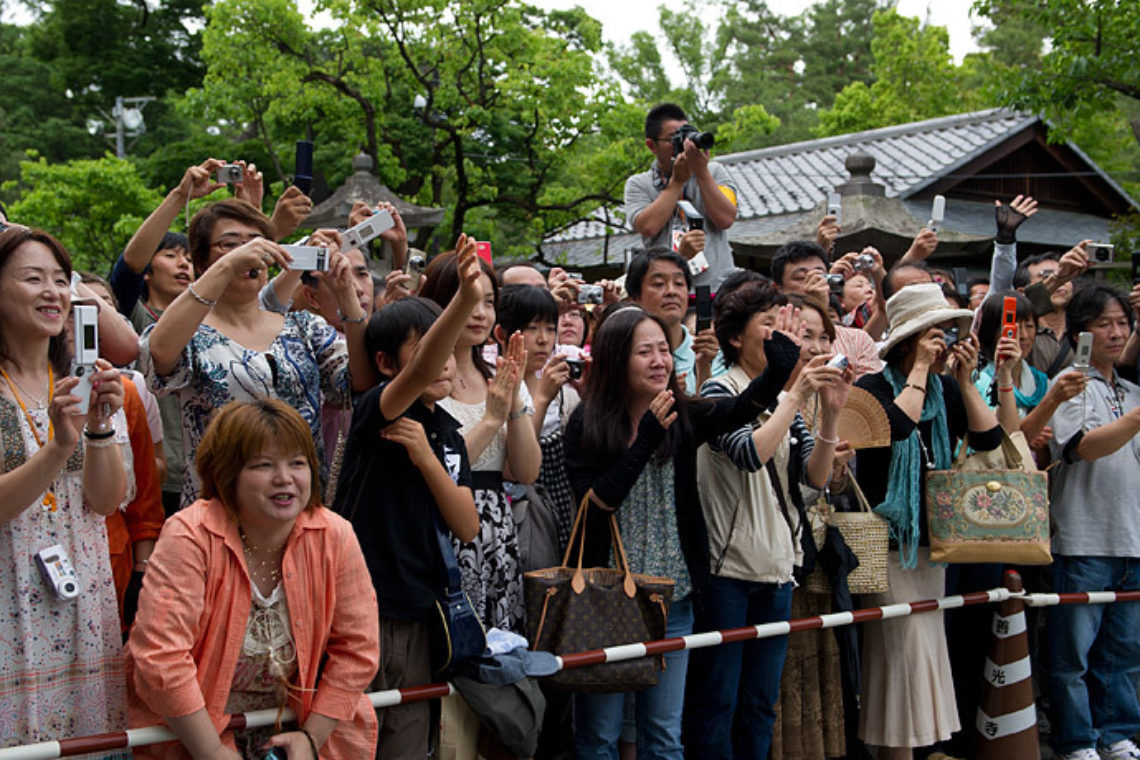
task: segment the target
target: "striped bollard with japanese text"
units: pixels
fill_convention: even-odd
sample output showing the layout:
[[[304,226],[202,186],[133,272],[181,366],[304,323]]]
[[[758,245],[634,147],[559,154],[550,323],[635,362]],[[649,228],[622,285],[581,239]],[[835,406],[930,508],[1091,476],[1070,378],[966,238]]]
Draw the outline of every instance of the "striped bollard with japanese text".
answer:
[[[990,653],[985,665],[983,691],[976,722],[977,737],[975,742],[977,760],[1037,760],[1040,756],[1036,709],[1034,700],[1024,601],[1018,597],[1001,603],[994,615]],[[1014,571],[1006,571],[1003,584],[1012,594],[1023,591],[1019,574]]]

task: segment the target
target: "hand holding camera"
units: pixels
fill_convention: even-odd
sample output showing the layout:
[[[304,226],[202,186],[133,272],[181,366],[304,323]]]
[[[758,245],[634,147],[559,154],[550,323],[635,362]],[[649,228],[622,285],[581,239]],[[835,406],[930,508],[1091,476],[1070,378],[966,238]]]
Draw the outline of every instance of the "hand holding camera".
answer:
[[[206,196],[225,185],[226,184],[215,181],[216,173],[226,162],[211,158],[198,165],[189,167],[186,171],[177,189],[180,194],[188,201]]]
[[[978,347],[972,335],[963,339],[958,340],[949,348],[950,356],[947,366],[953,374],[959,385],[964,386],[971,383],[972,374],[978,363]]]
[[[1055,276],[1056,282],[1053,289],[1083,274],[1091,266],[1087,248],[1093,242],[1089,240],[1083,240],[1064,254],[1058,262],[1058,267]]]
[[[294,185],[287,188],[277,200],[271,219],[275,239],[280,240],[286,238],[294,232],[312,209],[312,203],[310,199],[301,189]]]
[[[215,265],[223,264],[232,277],[241,277],[256,279],[271,266],[275,265],[284,269],[291,268],[293,259],[285,248],[264,238],[253,238],[225,254]]]

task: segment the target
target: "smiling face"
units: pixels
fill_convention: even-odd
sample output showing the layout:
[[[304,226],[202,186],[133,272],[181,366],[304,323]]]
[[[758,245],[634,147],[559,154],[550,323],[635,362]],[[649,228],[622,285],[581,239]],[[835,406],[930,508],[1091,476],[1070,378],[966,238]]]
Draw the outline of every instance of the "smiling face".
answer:
[[[641,292],[635,302],[646,311],[662,320],[669,326],[680,324],[685,315],[688,303],[688,288],[684,272],[673,262],[665,259],[656,259],[651,261],[642,283]]]
[[[483,297],[471,312],[464,328],[456,344],[457,348],[461,347],[466,348],[483,345],[489,336],[496,321],[495,294],[493,284],[490,277],[485,273],[480,275],[479,282]]]
[[[648,402],[661,392],[668,389],[673,370],[673,358],[666,335],[658,324],[650,319],[643,319],[634,330],[627,372],[630,397],[636,401]]]
[[[0,324],[6,332],[45,337],[58,336],[63,329],[70,307],[70,280],[64,268],[45,244],[30,239],[19,246],[8,259],[0,273]]]
[[[246,462],[239,474],[236,489],[236,507],[239,523],[249,532],[263,533],[274,531],[296,519],[310,501],[312,474],[309,462],[304,453],[282,451],[277,445],[265,448]]]
[[[738,352],[738,363],[750,377],[756,377],[766,366],[766,356],[763,349],[764,342],[771,337],[781,305],[777,304],[766,310],[753,313],[746,324],[744,330],[736,337],[729,340]]]

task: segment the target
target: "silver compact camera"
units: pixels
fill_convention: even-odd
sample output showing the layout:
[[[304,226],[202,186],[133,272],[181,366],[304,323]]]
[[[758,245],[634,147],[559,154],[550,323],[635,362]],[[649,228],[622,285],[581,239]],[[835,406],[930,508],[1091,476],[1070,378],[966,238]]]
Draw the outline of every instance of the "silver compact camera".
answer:
[[[222,184],[238,184],[242,182],[244,177],[244,173],[242,167],[237,164],[226,164],[216,170],[216,182]]]
[[[847,369],[849,365],[849,360],[844,354],[838,353],[826,363],[826,366],[836,368],[842,371]]]
[[[855,272],[866,272],[872,270],[875,266],[875,262],[874,257],[870,254],[860,254],[854,259],[853,266]]]
[[[96,306],[75,304],[72,308],[74,349],[71,366],[71,374],[79,379],[79,383],[71,393],[80,399],[79,405],[81,414],[87,414],[93,388],[92,379],[97,370],[96,364],[99,354],[98,331],[98,310]]]
[[[71,600],[77,598],[80,590],[78,577],[66,553],[60,544],[55,544],[36,553],[35,557],[37,564],[46,584],[55,596],[63,600]]]
[[[836,273],[834,274],[827,274],[826,277],[830,291],[834,293],[842,293],[844,288],[845,280],[844,275]]]
[[[578,296],[578,304],[589,304],[598,305],[603,303],[604,292],[601,285],[587,284],[583,284],[579,287]]]
[[[1113,263],[1114,255],[1114,245],[1103,243],[1089,243],[1086,248],[1090,262],[1097,265]]]
[[[292,258],[289,268],[294,270],[311,271],[328,271],[330,263],[328,249],[320,246],[300,245],[283,245],[282,247]]]
[[[418,254],[414,254],[409,256],[404,268],[405,274],[409,276],[409,289],[414,293],[418,288],[426,267],[426,262],[424,256]]]
[[[363,250],[364,246],[386,231],[394,227],[395,223],[390,213],[386,210],[378,210],[372,215],[343,233],[346,244],[343,251],[347,252],[355,248]]]

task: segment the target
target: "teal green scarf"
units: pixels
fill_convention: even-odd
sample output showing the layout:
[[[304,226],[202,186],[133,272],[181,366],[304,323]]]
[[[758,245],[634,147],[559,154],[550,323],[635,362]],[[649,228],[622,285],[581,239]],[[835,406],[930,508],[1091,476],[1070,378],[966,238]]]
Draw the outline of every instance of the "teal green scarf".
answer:
[[[893,443],[886,496],[883,503],[875,507],[874,511],[888,521],[891,535],[898,545],[901,565],[906,569],[916,568],[920,525],[919,511],[924,480],[924,465],[918,425],[907,438]],[[951,464],[950,444],[941,377],[930,375],[927,382],[927,390],[919,422],[933,420],[932,437],[934,467],[941,470],[949,469]],[[888,365],[883,372],[896,397],[906,384],[906,379],[896,368]]]
[[[1030,395],[1023,394],[1017,380],[1014,381],[1014,392],[1017,407],[1027,413],[1036,408],[1041,402],[1048,389],[1049,383],[1047,376],[1035,368],[1028,366],[1034,382],[1034,392]],[[990,361],[979,373],[975,385],[983,398],[991,408],[997,408],[996,394],[994,390],[996,366]],[[1019,365],[1017,369],[1019,378],[1023,367]]]

